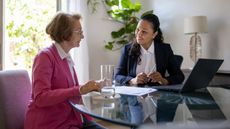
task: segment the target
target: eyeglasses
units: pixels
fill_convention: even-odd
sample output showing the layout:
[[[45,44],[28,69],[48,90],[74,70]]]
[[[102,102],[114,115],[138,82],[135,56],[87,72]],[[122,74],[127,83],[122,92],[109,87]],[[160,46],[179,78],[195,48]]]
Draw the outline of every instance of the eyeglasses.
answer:
[[[83,31],[81,30],[77,30],[73,31],[73,32],[79,35],[82,35],[83,33]]]

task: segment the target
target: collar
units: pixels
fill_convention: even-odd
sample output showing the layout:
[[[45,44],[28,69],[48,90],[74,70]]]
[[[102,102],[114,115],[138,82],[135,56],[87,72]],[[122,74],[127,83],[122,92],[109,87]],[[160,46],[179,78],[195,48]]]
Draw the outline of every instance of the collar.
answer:
[[[54,44],[57,49],[58,53],[62,60],[65,58],[68,58],[66,57],[71,56],[67,53],[66,53],[60,45],[61,44],[55,43]]]
[[[57,49],[59,55],[62,60],[66,58],[73,66],[74,64],[74,62],[71,57],[69,53],[66,53],[60,45],[61,44],[55,43],[54,44]]]
[[[150,53],[150,54],[154,54],[154,40],[151,44],[151,46],[147,49],[149,50],[144,49],[140,44],[141,48],[141,53],[145,54]]]

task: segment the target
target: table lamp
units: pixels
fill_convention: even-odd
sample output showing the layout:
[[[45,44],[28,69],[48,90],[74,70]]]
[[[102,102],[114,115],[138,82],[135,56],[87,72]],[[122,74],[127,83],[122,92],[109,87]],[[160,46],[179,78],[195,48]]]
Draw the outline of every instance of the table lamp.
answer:
[[[192,37],[190,39],[190,57],[194,63],[201,57],[202,53],[202,49],[201,38],[198,34],[199,33],[206,33],[207,31],[207,17],[205,16],[193,16],[189,17],[186,17],[184,20],[184,33],[187,34],[192,34]]]

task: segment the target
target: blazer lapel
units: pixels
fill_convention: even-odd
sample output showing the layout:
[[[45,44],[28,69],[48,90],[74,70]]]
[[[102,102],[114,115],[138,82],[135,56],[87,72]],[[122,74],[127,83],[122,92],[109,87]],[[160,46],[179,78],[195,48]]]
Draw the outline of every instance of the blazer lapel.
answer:
[[[160,70],[163,59],[162,52],[161,54],[161,49],[159,45],[160,44],[155,42],[154,45],[155,54],[156,66],[156,70],[159,71]]]
[[[72,76],[70,70],[67,59],[62,60],[63,62],[62,68],[65,69],[64,71],[66,75],[68,81],[69,87],[72,87],[74,84]]]
[[[51,48],[53,52],[54,56],[56,59],[57,63],[60,67],[62,72],[63,72],[65,77],[68,82],[68,87],[74,86],[73,85],[74,83],[73,82],[70,70],[68,64],[67,59],[62,59],[64,60],[61,59],[56,48],[54,44],[53,44]]]
[[[136,57],[135,59],[135,57],[131,55],[128,61],[129,65],[128,63],[129,68],[127,69],[131,72],[127,72],[130,73],[131,76],[135,77],[136,75],[137,59]]]
[[[76,84],[76,86],[79,86],[79,84],[77,76],[74,68],[73,69],[74,73],[74,77]]]

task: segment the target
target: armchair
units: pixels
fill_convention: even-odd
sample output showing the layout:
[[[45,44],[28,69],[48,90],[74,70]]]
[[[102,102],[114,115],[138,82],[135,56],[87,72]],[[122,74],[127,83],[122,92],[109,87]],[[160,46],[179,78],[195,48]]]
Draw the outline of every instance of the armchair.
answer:
[[[26,70],[7,70],[5,71],[0,71],[0,128],[3,129],[23,129],[24,127],[24,120],[27,107],[28,106],[31,93],[31,83],[28,74]]]

